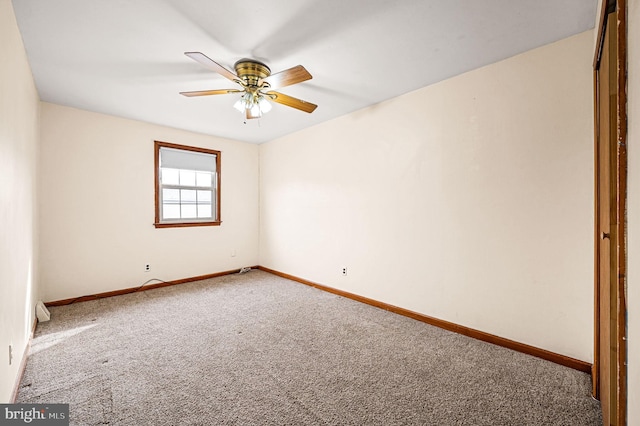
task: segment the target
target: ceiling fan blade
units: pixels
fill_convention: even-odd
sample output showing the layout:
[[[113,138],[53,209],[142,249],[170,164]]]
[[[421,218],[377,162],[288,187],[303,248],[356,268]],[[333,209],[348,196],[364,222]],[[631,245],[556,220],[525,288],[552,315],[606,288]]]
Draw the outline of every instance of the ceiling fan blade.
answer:
[[[308,113],[312,113],[317,107],[315,104],[286,95],[278,92],[271,91],[265,93],[271,100],[277,103],[297,109]]]
[[[195,91],[183,92],[179,92],[181,95],[189,97],[202,96],[217,95],[243,92],[242,90],[232,89],[222,89],[218,90],[211,90]]]
[[[312,75],[301,65],[299,65],[294,67],[271,75],[261,80],[267,82],[272,89],[277,89],[302,82],[307,80],[312,79]]]
[[[239,77],[231,71],[219,64],[200,52],[185,52],[185,55],[198,62],[208,68],[218,73],[228,79],[232,81],[239,81]]]

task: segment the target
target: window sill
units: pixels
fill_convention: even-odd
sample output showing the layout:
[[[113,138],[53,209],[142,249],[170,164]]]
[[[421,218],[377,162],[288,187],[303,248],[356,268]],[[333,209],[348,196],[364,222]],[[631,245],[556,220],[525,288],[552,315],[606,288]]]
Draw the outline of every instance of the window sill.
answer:
[[[155,223],[153,224],[155,228],[164,228],[187,227],[210,226],[220,226],[222,221],[215,221],[213,222],[187,222],[165,223]]]

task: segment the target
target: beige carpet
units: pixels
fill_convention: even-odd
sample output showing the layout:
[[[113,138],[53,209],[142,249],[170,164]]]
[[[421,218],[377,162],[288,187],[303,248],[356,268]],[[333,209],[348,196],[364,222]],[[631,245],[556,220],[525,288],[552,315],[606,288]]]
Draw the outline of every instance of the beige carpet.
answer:
[[[258,271],[235,275],[50,309],[53,318],[37,328],[17,402],[70,403],[71,424],[82,425],[529,425],[601,425],[600,404],[590,397],[590,378],[584,373],[446,331],[401,316]]]

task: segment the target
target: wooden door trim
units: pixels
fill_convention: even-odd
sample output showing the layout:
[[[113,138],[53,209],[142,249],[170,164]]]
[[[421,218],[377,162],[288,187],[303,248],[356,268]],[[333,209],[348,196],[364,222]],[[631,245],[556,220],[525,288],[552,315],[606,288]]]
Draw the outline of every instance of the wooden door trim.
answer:
[[[594,68],[593,74],[594,98],[594,194],[594,281],[594,358],[592,366],[592,394],[595,399],[599,396],[599,375],[600,359],[599,355],[600,345],[600,293],[599,288],[600,266],[600,243],[599,239],[600,225],[600,189],[599,182],[600,158],[599,154],[600,146],[600,140],[599,136],[600,123],[598,103],[600,98],[599,87],[599,76],[597,68]]]
[[[626,212],[627,186],[627,98],[626,94],[627,84],[627,55],[626,0],[617,0],[617,79],[617,171],[617,233],[618,237],[617,258],[617,290],[618,294],[617,305],[617,335],[618,351],[617,355],[618,397],[617,417],[621,426],[626,424],[627,374],[626,363],[627,359],[626,338]]]
[[[603,0],[601,6],[599,23],[598,24],[598,31],[596,39],[596,47],[594,55],[593,63],[593,67],[594,71],[598,69],[602,53],[604,41],[606,25],[607,23],[608,9],[611,5],[611,2],[615,4],[615,0]]]

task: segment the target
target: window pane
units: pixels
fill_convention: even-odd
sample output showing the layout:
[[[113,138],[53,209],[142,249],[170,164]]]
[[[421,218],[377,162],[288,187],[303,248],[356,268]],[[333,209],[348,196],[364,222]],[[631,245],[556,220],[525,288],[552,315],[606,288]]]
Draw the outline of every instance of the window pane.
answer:
[[[196,174],[196,186],[201,187],[211,187],[212,181],[212,173],[198,172]]]
[[[211,204],[198,204],[197,207],[198,218],[212,218],[212,208]]]
[[[211,203],[212,197],[212,191],[197,190],[197,197],[198,203]]]
[[[195,175],[196,175],[195,171],[187,170],[180,170],[180,185],[183,186],[195,186]]]
[[[179,203],[180,199],[180,193],[178,189],[171,189],[163,188],[162,193],[163,203]]]
[[[187,219],[196,218],[197,216],[196,209],[196,205],[194,204],[182,204],[181,207],[181,215],[183,219]]]
[[[177,169],[163,168],[161,169],[162,177],[161,175],[162,182],[163,184],[168,185],[178,185],[179,183],[179,172]]]
[[[181,194],[181,201],[183,204],[188,203],[196,203],[196,195],[197,191],[195,190],[186,190],[182,189],[184,190],[180,190]]]
[[[163,212],[162,210],[163,219],[179,219],[180,217],[180,205],[176,204],[163,204]]]

